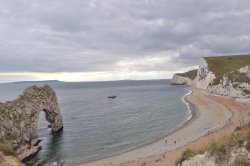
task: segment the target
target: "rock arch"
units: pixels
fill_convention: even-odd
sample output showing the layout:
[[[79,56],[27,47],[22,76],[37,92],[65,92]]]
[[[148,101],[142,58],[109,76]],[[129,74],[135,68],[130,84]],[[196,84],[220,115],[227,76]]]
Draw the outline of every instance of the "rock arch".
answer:
[[[38,136],[38,128],[39,114],[41,111],[45,112],[45,118],[50,124],[53,135],[57,133],[63,129],[63,125],[62,116],[61,116],[57,99],[55,92],[49,85],[46,85],[41,87],[33,86],[28,87],[17,99],[3,103],[0,103],[0,141],[3,141],[11,145],[11,146],[21,160],[24,160],[31,156],[35,154],[41,149],[38,144],[39,143]]]

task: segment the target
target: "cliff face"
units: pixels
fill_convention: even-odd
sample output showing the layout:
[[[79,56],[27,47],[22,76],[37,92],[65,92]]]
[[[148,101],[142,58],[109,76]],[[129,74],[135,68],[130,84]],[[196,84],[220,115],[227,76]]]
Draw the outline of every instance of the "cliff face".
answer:
[[[208,85],[211,83],[214,78],[216,78],[214,74],[209,70],[208,65],[205,59],[203,57],[200,61],[199,68],[197,74],[196,83],[196,87],[203,89],[207,89]]]
[[[19,159],[23,160],[32,155],[38,152],[41,149],[38,145],[38,127],[39,115],[40,111],[44,111],[46,120],[51,124],[52,133],[56,133],[60,131],[63,127],[62,117],[60,113],[56,95],[53,89],[50,86],[46,85],[42,87],[33,86],[29,87],[16,99],[12,101],[4,103],[0,103],[0,140],[9,144],[13,149],[17,155]]]
[[[195,82],[196,87],[203,89],[205,89],[212,94],[216,95],[227,96],[237,98],[250,98],[250,65],[245,66],[231,71],[217,76],[210,69],[206,59],[202,58],[200,62],[199,67],[197,74],[196,83]],[[217,68],[219,68],[218,65]]]
[[[184,84],[191,85],[193,82],[193,80],[189,79],[191,78],[185,77],[184,77],[178,74],[174,74],[173,78],[171,80],[171,84],[174,85],[186,85]]]

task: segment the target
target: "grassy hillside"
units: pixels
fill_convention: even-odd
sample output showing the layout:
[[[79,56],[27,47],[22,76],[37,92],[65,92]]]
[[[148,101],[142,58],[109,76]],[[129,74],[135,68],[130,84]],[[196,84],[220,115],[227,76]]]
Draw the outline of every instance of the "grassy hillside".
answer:
[[[191,79],[192,80],[194,80],[196,78],[197,74],[197,69],[194,69],[196,70],[192,70],[184,73],[178,73],[178,75],[185,77],[187,77]]]
[[[250,55],[233,55],[229,56],[225,56],[209,57],[205,57],[206,60],[208,64],[209,69],[214,73],[216,77],[220,76],[224,74],[232,71],[238,69],[247,65],[250,65]]]

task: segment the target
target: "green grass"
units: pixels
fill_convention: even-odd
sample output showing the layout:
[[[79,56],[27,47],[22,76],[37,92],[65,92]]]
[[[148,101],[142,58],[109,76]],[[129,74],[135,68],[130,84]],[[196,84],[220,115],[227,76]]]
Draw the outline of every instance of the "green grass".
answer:
[[[178,75],[185,77],[187,77],[191,79],[192,80],[194,80],[195,79],[197,75],[197,71],[199,70],[196,69],[194,70],[193,70],[183,73],[178,73]]]
[[[206,61],[207,61],[209,69],[214,73],[216,77],[218,77],[224,75],[224,74],[232,71],[238,69],[247,65],[250,65],[250,55],[232,55],[230,56],[223,56],[209,57],[205,57]]]

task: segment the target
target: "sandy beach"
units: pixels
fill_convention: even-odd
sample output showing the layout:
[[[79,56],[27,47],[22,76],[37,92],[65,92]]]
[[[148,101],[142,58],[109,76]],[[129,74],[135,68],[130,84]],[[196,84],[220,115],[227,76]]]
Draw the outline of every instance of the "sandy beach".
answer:
[[[192,88],[192,94],[186,97],[186,102],[187,100],[192,111],[192,118],[176,130],[163,138],[157,141],[134,150],[113,156],[100,160],[79,165],[82,166],[111,166],[115,165],[126,166],[140,166],[144,165],[155,166],[171,166],[175,165],[175,161],[179,158],[183,151],[189,148],[199,148],[203,146],[210,140],[220,137],[233,131],[235,127],[238,122],[242,117],[246,117],[250,111],[250,102],[240,101],[236,101],[235,99],[224,97],[207,95],[207,93],[203,90]]]

